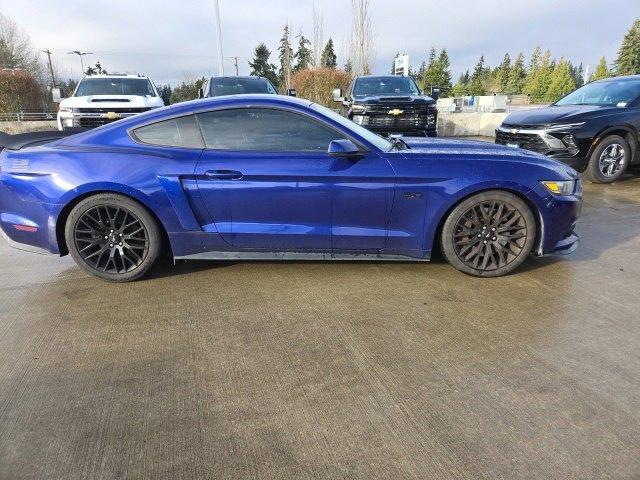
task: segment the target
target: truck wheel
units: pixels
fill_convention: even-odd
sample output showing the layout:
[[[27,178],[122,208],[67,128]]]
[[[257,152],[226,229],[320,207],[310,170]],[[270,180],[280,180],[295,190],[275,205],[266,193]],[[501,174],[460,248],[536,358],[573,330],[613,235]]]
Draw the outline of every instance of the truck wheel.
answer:
[[[599,143],[593,151],[589,159],[589,163],[585,172],[587,179],[594,183],[610,183],[621,177],[625,171],[629,163],[631,156],[631,150],[628,143],[623,137],[616,135],[612,135],[607,137]]]

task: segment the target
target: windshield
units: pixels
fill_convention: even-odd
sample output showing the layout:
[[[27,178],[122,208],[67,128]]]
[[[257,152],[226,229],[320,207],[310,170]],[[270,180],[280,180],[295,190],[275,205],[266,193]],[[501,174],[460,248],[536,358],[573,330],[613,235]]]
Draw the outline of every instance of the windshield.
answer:
[[[210,96],[221,96],[239,94],[261,93],[272,94],[278,93],[268,80],[259,78],[236,78],[230,77],[228,78],[214,78],[211,82]]]
[[[127,95],[156,97],[156,95],[150,81],[143,78],[85,78],[80,82],[74,95],[76,97],[95,95]]]
[[[393,144],[388,140],[378,135],[355,123],[330,109],[318,104],[312,104],[311,107],[322,114],[360,136],[381,150],[386,152],[391,150]]]
[[[419,95],[419,90],[414,81],[410,77],[394,76],[382,76],[380,77],[364,77],[356,79],[353,91],[354,97],[407,95]]]
[[[589,83],[571,93],[554,104],[560,106],[567,105],[584,105],[613,106],[624,107],[640,96],[640,79],[628,80],[617,80],[614,79],[606,81]]]

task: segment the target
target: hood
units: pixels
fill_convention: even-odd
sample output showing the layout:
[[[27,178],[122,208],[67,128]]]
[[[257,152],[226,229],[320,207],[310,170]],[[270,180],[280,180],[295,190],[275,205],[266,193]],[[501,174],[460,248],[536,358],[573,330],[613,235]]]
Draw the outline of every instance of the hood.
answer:
[[[608,107],[588,105],[568,105],[566,106],[553,106],[519,111],[509,114],[506,118],[503,123],[508,125],[521,126],[538,126],[553,123],[565,123],[583,121],[583,120],[619,112],[620,107]]]
[[[577,173],[571,168],[556,160],[528,150],[510,147],[482,141],[460,140],[444,138],[420,137],[403,137],[404,142],[411,148],[400,151],[404,156],[409,157],[413,155],[429,154],[430,156],[437,155],[451,155],[453,158],[486,160],[500,162],[516,162],[532,164],[551,169],[577,179]]]
[[[160,97],[153,97],[129,95],[93,95],[91,96],[70,97],[61,101],[60,105],[65,107],[74,108],[131,108],[150,107],[163,106],[164,104]]]
[[[436,103],[434,99],[428,96],[418,95],[383,95],[380,96],[353,97],[353,103],[360,105],[387,105],[394,106],[399,104],[416,105],[435,105]]]

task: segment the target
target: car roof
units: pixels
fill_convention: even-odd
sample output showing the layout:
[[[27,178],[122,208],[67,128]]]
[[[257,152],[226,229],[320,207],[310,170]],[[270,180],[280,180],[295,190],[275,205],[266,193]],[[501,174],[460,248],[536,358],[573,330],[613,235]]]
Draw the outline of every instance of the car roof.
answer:
[[[143,75],[135,74],[93,74],[91,75],[85,75],[81,78],[83,79],[94,78],[132,78],[149,79],[149,77]]]
[[[620,76],[612,77],[596,80],[592,83],[600,82],[600,83],[604,82],[613,81],[625,81],[640,80],[640,75],[628,75],[624,76]]]
[[[258,76],[214,76],[210,78],[213,79],[244,79],[242,80],[249,79],[254,79],[267,80],[266,77]]]

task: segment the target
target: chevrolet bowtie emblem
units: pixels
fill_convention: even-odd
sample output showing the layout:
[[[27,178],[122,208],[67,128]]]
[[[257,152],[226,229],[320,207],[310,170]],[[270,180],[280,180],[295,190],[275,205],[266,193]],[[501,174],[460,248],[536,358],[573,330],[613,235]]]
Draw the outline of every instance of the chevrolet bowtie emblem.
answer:
[[[114,112],[107,112],[106,115],[107,118],[110,119],[114,119],[119,118],[120,115],[118,113]]]
[[[520,131],[519,130],[514,128],[515,129],[511,129],[510,132],[512,134],[516,134]]]
[[[387,112],[391,115],[399,115],[403,113],[403,110],[402,110],[395,108],[396,109],[392,109]]]

